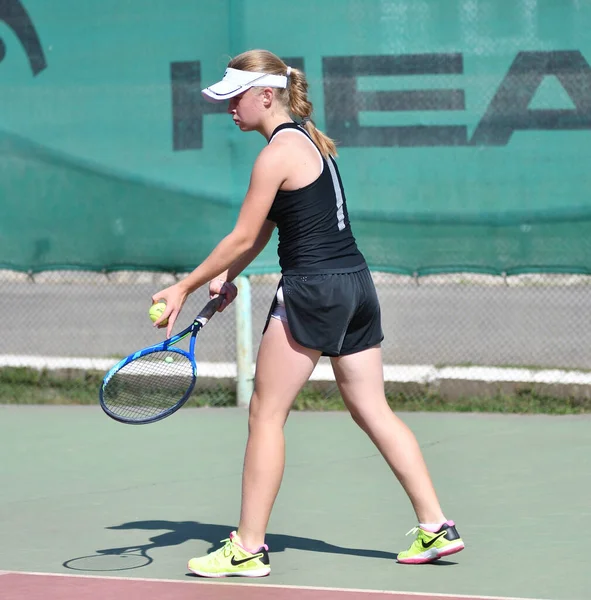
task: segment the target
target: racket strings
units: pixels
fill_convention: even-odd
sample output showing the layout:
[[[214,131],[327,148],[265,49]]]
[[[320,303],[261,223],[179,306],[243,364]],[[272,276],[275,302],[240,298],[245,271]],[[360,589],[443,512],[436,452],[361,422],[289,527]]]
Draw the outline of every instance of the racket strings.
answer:
[[[103,393],[103,401],[107,409],[121,418],[139,421],[156,416],[175,406],[189,391],[194,381],[193,364],[187,356],[172,351],[160,351],[139,357],[126,364],[113,375],[104,388]]]

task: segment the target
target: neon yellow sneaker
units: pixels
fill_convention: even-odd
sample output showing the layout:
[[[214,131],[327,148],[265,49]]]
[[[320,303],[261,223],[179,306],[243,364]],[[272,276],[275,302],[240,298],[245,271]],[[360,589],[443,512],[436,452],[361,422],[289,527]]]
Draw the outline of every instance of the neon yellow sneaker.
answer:
[[[406,535],[417,533],[417,537],[411,546],[407,551],[400,552],[397,557],[398,562],[406,564],[420,564],[432,562],[444,556],[450,555],[462,551],[465,546],[457,530],[453,521],[447,521],[435,532],[429,532],[419,527],[415,527],[409,531]]]
[[[195,574],[202,577],[213,577],[217,578],[234,576],[251,577],[265,577],[271,572],[267,545],[262,545],[254,555],[240,545],[235,530],[228,539],[222,540],[223,546],[219,549],[203,557],[193,558],[188,562],[188,569]]]

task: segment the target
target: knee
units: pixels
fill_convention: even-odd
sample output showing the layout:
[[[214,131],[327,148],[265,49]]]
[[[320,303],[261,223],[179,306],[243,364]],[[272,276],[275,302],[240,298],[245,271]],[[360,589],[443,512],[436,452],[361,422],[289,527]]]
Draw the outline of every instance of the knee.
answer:
[[[380,428],[393,417],[393,413],[384,396],[384,401],[370,406],[364,406],[360,408],[354,405],[346,405],[349,411],[353,420],[365,433],[370,434]]]
[[[365,419],[361,413],[356,409],[352,407],[349,407],[350,416],[353,420],[363,431],[367,432],[367,423]]]
[[[262,413],[259,400],[256,394],[253,394],[250,402],[249,407],[248,425],[249,431],[256,427],[261,420],[261,415]]]
[[[287,418],[287,414],[277,409],[273,402],[264,402],[255,392],[252,397],[249,407],[249,411],[248,426],[250,431],[259,427],[267,427],[272,426],[283,427]]]

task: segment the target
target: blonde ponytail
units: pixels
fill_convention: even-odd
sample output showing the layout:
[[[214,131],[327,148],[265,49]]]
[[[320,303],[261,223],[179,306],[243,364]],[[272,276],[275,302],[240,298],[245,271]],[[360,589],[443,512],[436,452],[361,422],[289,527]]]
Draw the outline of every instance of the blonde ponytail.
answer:
[[[228,67],[245,71],[252,71],[280,75],[286,75],[288,79],[288,84],[286,89],[275,88],[276,96],[293,116],[298,120],[317,146],[322,154],[326,159],[330,155],[336,158],[337,154],[336,146],[333,140],[317,128],[312,120],[313,106],[308,97],[308,83],[303,72],[293,67],[289,68],[281,59],[271,52],[264,50],[250,50],[235,57],[228,63]]]
[[[313,111],[313,105],[308,98],[308,84],[303,72],[295,68],[291,68],[288,87],[289,97],[289,109],[292,115],[300,118],[302,128],[303,126],[326,159],[330,155],[337,157],[336,145],[334,141],[317,128],[311,118]]]

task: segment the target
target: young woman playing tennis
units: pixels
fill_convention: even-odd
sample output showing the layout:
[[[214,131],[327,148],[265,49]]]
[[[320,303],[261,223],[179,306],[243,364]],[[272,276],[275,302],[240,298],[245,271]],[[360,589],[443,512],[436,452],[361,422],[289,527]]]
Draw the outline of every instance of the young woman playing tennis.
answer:
[[[454,523],[444,516],[414,434],[390,409],[385,398],[380,344],[383,338],[379,302],[370,272],[353,236],[338,168],[334,143],[313,125],[305,75],[268,51],[250,50],[231,60],[222,80],[202,91],[207,101],[229,101],[228,112],[241,131],[258,131],[268,142],[253,164],[251,181],[234,228],[199,266],[183,280],[151,297],[154,302],[163,299],[168,306],[156,326],[168,318],[168,336],[188,295],[209,282],[210,295],[221,294],[226,298],[222,309],[237,296],[232,280],[262,251],[277,226],[279,235],[278,253],[282,277],[264,329],[257,360],[254,390],[250,404],[249,431],[243,470],[242,501],[239,526],[219,550],[189,561],[189,570],[204,577],[269,575],[270,567],[265,532],[284,472],[284,425],[297,394],[309,378],[321,356],[330,357],[339,391],[355,422],[368,434],[408,494],[420,525],[412,530],[417,536],[410,548],[398,554],[399,563],[427,563],[465,548]]]

